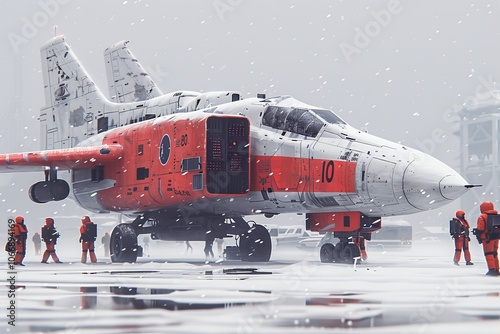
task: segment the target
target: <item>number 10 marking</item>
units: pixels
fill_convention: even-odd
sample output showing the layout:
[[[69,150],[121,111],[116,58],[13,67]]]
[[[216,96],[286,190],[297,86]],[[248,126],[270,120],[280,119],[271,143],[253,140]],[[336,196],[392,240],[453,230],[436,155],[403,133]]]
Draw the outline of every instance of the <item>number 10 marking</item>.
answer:
[[[332,182],[334,175],[334,162],[330,160],[327,164],[326,161],[323,161],[322,168],[322,183],[323,181],[324,183],[326,178],[326,182],[330,183]]]

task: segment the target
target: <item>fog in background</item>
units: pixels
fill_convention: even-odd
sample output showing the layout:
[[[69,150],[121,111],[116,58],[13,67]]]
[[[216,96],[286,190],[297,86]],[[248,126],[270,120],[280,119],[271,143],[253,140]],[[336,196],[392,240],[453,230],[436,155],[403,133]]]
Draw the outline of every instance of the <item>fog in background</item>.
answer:
[[[443,1],[381,1],[231,0],[153,1],[42,0],[38,1],[3,1],[0,5],[1,82],[0,139],[2,153],[39,150],[39,109],[45,105],[39,49],[41,45],[56,34],[64,34],[68,43],[101,90],[108,96],[103,50],[120,40],[130,40],[129,48],[148,71],[164,93],[182,89],[204,92],[214,90],[240,90],[245,98],[264,92],[269,96],[290,95],[309,104],[331,109],[354,127],[428,153],[459,170],[460,141],[456,134],[459,108],[476,100],[485,100],[500,76],[500,2],[451,0]],[[87,213],[70,201],[41,205],[30,201],[27,192],[33,182],[42,180],[44,175],[27,173],[15,175],[0,174],[1,221],[20,214],[42,226],[41,217],[81,215]],[[412,222],[433,225],[447,222],[461,204],[457,201],[444,208],[408,217]],[[498,203],[498,192],[484,195],[484,199]],[[467,213],[470,220],[474,224],[476,212]]]

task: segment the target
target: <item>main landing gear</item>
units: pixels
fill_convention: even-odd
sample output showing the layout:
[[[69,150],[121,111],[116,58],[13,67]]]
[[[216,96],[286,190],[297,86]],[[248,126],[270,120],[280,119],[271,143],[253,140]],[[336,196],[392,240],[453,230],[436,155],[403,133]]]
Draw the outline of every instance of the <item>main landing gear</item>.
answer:
[[[239,260],[253,262],[268,262],[270,258],[272,248],[270,235],[267,229],[264,226],[253,223],[255,224],[239,235],[239,245],[226,247],[224,254],[225,259],[232,260]]]
[[[227,247],[223,254],[226,259],[235,259],[253,262],[268,262],[271,255],[271,236],[266,228],[253,222],[248,223],[241,217],[226,219],[218,217],[207,217],[191,218],[192,225],[187,226],[180,223],[172,225],[172,220],[148,219],[142,216],[137,218],[130,224],[121,223],[113,229],[110,241],[111,262],[136,262],[138,256],[142,256],[142,248],[138,243],[138,234],[151,234],[155,239],[177,241],[207,241],[207,233],[212,239],[228,237],[232,235],[236,236],[238,242],[237,246]]]
[[[111,258],[112,262],[136,262],[138,256],[139,250],[142,250],[138,244],[137,234],[135,230],[132,226],[132,224],[123,224],[123,223],[116,226],[113,230],[110,240],[110,250]]]

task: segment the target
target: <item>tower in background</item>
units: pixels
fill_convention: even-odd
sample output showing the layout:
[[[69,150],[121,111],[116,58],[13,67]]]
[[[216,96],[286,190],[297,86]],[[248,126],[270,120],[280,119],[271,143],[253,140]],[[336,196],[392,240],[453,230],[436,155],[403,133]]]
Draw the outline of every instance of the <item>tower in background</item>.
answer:
[[[472,104],[462,109],[459,113],[462,119],[459,132],[461,147],[461,152],[460,173],[472,184],[481,184],[482,187],[468,193],[461,197],[461,206],[468,213],[468,217],[476,217],[479,213],[479,204],[485,201],[490,201],[494,203],[496,208],[500,208],[500,104],[500,91],[492,91],[490,95],[490,99]]]

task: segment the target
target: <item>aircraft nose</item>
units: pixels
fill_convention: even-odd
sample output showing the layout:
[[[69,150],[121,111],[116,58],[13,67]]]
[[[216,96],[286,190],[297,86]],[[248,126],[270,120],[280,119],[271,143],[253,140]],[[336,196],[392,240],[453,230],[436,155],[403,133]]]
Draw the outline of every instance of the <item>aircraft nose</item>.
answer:
[[[403,180],[403,191],[409,203],[416,208],[422,210],[427,210],[439,207],[458,198],[466,192],[472,186],[467,183],[466,180],[450,167],[436,159],[427,155],[421,155],[409,164],[404,173]]]

